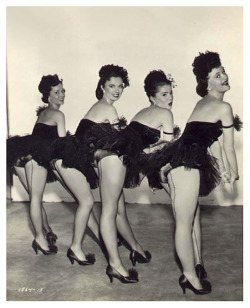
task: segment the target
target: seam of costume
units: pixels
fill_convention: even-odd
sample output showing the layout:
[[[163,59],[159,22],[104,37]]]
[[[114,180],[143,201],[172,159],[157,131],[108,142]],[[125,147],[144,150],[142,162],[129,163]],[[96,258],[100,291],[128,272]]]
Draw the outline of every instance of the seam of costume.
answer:
[[[174,195],[172,198],[172,193],[171,193],[172,207],[174,215],[175,218],[176,216],[175,206],[175,202],[176,192],[175,187],[171,173],[169,173],[169,177],[171,181],[171,185],[173,189],[173,195]],[[171,190],[169,191],[171,192]]]
[[[196,247],[198,254],[199,261],[200,263],[202,262],[201,258],[201,254],[199,249],[198,246],[198,242],[194,226],[195,217],[198,209],[199,204],[197,201],[197,204],[194,216],[193,225],[193,227],[194,241],[195,239],[194,243],[196,246]]]

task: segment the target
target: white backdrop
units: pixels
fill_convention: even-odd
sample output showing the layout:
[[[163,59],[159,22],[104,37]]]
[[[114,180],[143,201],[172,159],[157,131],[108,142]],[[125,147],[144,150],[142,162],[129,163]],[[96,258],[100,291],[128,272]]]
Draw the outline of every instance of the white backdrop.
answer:
[[[199,97],[195,92],[196,82],[192,70],[192,63],[195,56],[206,50],[217,51],[228,74],[231,88],[223,98],[232,105],[234,111],[243,119],[243,9],[239,7],[7,7],[7,70],[9,135],[30,133],[36,120],[35,109],[43,104],[37,87],[42,75],[57,73],[63,79],[66,90],[65,104],[61,110],[65,113],[67,129],[73,132],[81,119],[96,100],[95,91],[98,80],[98,71],[102,65],[113,63],[124,67],[128,70],[131,86],[125,89],[123,96],[116,104],[118,113],[125,116],[129,121],[136,112],[149,104],[143,88],[144,78],[150,70],[161,69],[173,76],[178,86],[174,90],[174,102],[173,111],[175,122],[183,130],[187,119]],[[206,198],[202,198],[202,204],[243,205],[243,177],[242,152],[243,132],[235,133],[235,143],[239,166],[240,179],[236,185],[236,189],[233,195],[229,193],[229,188],[218,188]],[[127,202],[152,203],[171,203],[164,190],[153,194],[149,189],[145,180],[140,188],[125,191]],[[70,196],[57,184],[48,184],[44,196],[45,201],[71,200]],[[29,199],[15,176],[12,197],[14,201],[27,200]],[[98,189],[94,196],[99,200]]]

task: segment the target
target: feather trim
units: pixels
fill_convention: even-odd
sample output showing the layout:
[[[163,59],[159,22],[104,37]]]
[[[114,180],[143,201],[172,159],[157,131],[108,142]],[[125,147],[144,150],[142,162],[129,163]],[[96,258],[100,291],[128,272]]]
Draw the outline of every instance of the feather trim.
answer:
[[[39,106],[36,110],[36,114],[38,117],[41,113],[42,112],[48,107],[46,106],[42,106],[44,107]]]
[[[181,130],[179,126],[177,125],[175,125],[174,128],[174,137],[177,138],[180,136],[181,132]]]
[[[243,123],[238,115],[235,115],[233,119],[233,123],[234,127],[237,131],[240,131],[243,127]]]

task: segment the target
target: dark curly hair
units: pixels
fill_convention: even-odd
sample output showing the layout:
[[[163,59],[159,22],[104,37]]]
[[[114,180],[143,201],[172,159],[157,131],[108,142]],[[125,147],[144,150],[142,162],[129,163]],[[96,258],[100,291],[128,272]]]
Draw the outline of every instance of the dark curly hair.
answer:
[[[99,72],[99,75],[100,79],[97,86],[96,91],[96,96],[99,101],[103,96],[103,91],[101,87],[102,85],[104,88],[106,81],[110,80],[111,77],[119,77],[123,80],[124,86],[125,87],[129,86],[129,82],[127,70],[117,65],[110,64],[108,65],[102,66]]]
[[[199,53],[199,56],[195,57],[194,61],[192,65],[193,67],[193,73],[195,74],[197,82],[196,90],[197,94],[203,97],[208,93],[207,87],[208,85],[208,75],[212,70],[213,69],[218,67],[222,65],[221,64],[220,58],[218,53],[214,52],[207,51],[204,53]]]
[[[172,85],[172,82],[166,77],[165,73],[161,70],[153,70],[147,75],[144,81],[144,89],[148,97],[150,102],[152,103],[150,99],[151,95],[153,98],[157,92],[157,87],[160,86],[167,84],[168,85]]]
[[[53,75],[49,75],[43,76],[38,86],[39,91],[43,94],[42,98],[41,98],[43,102],[48,104],[49,103],[48,99],[50,94],[51,89],[59,84],[62,84],[63,80],[59,78],[57,74]]]

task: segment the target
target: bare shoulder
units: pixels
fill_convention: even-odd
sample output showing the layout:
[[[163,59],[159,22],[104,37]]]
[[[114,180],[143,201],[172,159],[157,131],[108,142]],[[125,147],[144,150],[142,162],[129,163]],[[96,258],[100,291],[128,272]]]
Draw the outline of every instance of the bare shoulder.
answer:
[[[168,119],[172,119],[173,118],[173,114],[171,110],[167,109],[164,108],[164,109],[158,111],[160,118],[161,116],[164,120]]]
[[[98,101],[92,106],[85,116],[86,118],[90,118],[97,122],[108,121],[106,120],[111,121],[115,120],[118,116],[115,107],[105,102]]]
[[[232,112],[232,108],[230,104],[230,103],[223,101],[221,101],[220,104],[220,111],[222,115],[225,114],[231,114]]]
[[[93,112],[95,112],[99,110],[100,108],[102,111],[111,110],[115,108],[111,105],[105,102],[97,101],[99,102],[94,103],[90,109],[89,112],[95,111]]]
[[[53,111],[55,116],[60,117],[64,117],[64,113],[62,111],[58,110],[55,110]]]
[[[227,110],[231,110],[232,108],[230,103],[224,101],[220,101],[222,102],[220,103],[222,108],[223,109]]]
[[[51,114],[52,118],[57,122],[59,121],[63,121],[65,120],[65,116],[63,112],[59,110],[53,110]]]
[[[210,103],[218,105],[221,109],[227,110],[231,108],[231,105],[228,103],[224,101],[214,98],[210,100]],[[199,101],[202,102],[202,101],[203,100]]]
[[[108,119],[108,120],[113,121],[117,119],[118,118],[118,114],[116,109],[113,105],[107,104],[110,105],[106,107],[106,111],[105,113]]]
[[[145,107],[147,108],[144,108],[140,110],[136,113],[132,119],[133,120],[135,120],[141,117],[142,116],[143,116],[148,112],[149,108],[150,107]]]

